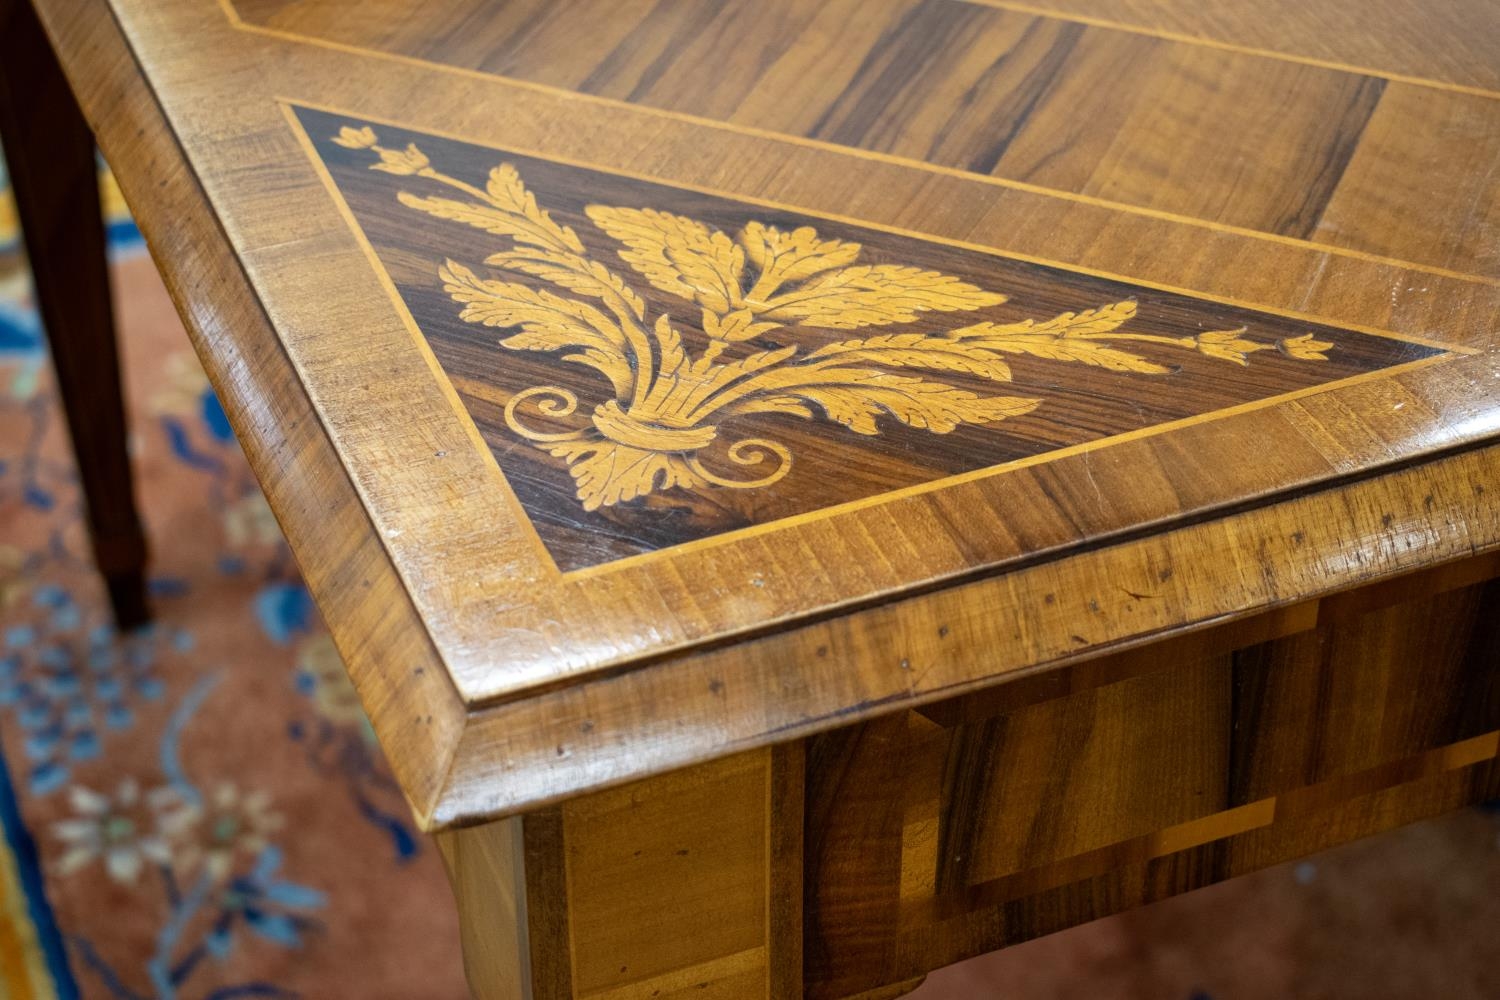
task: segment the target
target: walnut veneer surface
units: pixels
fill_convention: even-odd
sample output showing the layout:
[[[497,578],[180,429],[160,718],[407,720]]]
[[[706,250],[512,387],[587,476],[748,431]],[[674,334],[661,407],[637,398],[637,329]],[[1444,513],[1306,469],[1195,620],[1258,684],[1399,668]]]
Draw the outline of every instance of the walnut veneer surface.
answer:
[[[1500,76],[1500,23],[1483,0],[1381,4],[1352,24],[1337,2],[1236,5],[930,0],[552,3],[278,0],[38,0],[39,12],[307,576],[416,814],[430,828],[476,823],[721,756],[783,743],[1173,634],[1254,615],[1487,551],[1500,544]]]

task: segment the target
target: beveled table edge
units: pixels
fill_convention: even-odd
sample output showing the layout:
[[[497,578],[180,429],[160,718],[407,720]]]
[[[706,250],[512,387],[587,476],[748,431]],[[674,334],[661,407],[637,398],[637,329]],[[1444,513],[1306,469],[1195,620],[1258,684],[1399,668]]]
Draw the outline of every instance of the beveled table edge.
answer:
[[[704,645],[559,687],[538,689],[510,703],[477,709],[464,705],[281,346],[105,0],[39,0],[40,12],[106,156],[145,158],[154,168],[122,178],[122,185],[214,386],[230,411],[250,461],[288,536],[418,822],[427,830],[480,822],[719,756],[792,739],[1008,680],[1500,547],[1500,513],[1488,498],[1500,494],[1500,446],[1483,444],[1369,474],[1238,513],[1205,516],[1144,538],[1104,538],[1083,551],[1046,555],[1037,561],[801,624],[785,632]],[[1079,648],[1071,636],[1037,635],[1022,661],[1008,667],[989,653],[1020,646],[995,623],[1041,580],[1087,580],[1189,551],[1255,552],[1249,540],[1293,539],[1309,561],[1279,570],[1232,607],[1215,605],[1206,579],[1175,597],[1168,619],[1131,619],[1134,590],[1113,588],[1113,630]],[[882,649],[893,635],[955,614],[971,623],[968,655],[918,671],[903,659],[881,664],[855,655],[863,645]],[[288,472],[292,454],[318,450],[339,474],[317,482]],[[701,687],[716,695],[699,718],[671,714],[669,692]],[[345,548],[325,521],[309,532],[302,508],[337,509],[356,544]],[[1446,478],[1474,486],[1436,503],[1424,484]],[[736,706],[735,691],[765,691],[764,682],[783,688],[768,711],[762,698]],[[153,200],[173,201],[180,211],[170,226],[148,209]],[[1231,572],[1241,585],[1240,566],[1229,559],[1202,570]],[[267,413],[265,399],[291,392],[287,407]],[[1383,536],[1392,543],[1370,553],[1364,545]],[[179,209],[190,202],[203,208],[196,217]]]
[[[463,728],[466,709],[359,496],[246,275],[237,264],[229,243],[106,0],[36,0],[35,6],[105,159],[135,159],[141,166],[116,178],[214,390],[231,416],[236,435],[290,545],[418,824],[428,828]],[[153,211],[152,205],[170,205],[173,212]]]
[[[464,825],[533,810],[574,796],[734,753],[805,737],[863,720],[911,708],[1500,550],[1500,443],[1445,455],[1354,483],[1036,564],[745,642],[692,653],[511,704],[470,712],[432,819],[434,827]],[[702,712],[686,717],[676,708],[695,689],[716,695]],[[1077,634],[1086,608],[1093,635]]]

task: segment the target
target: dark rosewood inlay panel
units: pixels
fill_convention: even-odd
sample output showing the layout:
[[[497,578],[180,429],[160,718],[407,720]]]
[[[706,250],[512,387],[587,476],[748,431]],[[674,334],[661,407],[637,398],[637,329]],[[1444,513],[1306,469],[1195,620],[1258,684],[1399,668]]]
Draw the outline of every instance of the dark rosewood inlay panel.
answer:
[[[1184,421],[1435,356],[1435,348],[1124,283],[938,242],[301,108],[295,112],[361,234],[373,249],[560,568],[571,570]]]

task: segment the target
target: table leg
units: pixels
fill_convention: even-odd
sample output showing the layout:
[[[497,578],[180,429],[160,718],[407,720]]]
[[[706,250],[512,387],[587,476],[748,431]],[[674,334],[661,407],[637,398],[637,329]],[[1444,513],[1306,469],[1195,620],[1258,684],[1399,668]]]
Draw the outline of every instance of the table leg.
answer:
[[[147,622],[144,576],[146,546],[134,499],[117,345],[114,331],[93,139],[34,11],[26,0],[0,0],[0,138],[6,159],[81,480],[95,560],[105,580],[117,625],[126,630]]]
[[[510,818],[472,829],[439,833],[435,838],[457,900],[465,971],[473,995],[480,1000],[533,1000],[540,995],[532,990],[528,947],[526,873],[520,818]]]
[[[477,1000],[803,1000],[801,949],[801,758],[799,745],[743,754],[580,798],[518,819],[441,832],[436,837],[458,902],[466,974]]]
[[[1500,795],[1500,555],[1493,555],[1287,608],[812,736],[804,742],[749,752],[587,795],[518,819],[438,833],[460,909],[467,972],[479,1000],[892,1000],[920,987],[922,974],[954,962]]]

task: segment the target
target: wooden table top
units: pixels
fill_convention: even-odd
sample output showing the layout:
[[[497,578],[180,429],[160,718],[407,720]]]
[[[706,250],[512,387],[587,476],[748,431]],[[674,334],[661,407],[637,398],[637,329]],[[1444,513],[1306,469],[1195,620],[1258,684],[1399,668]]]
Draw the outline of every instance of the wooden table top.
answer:
[[[1299,600],[1499,545],[1500,405],[1500,8],[1486,0],[1201,4],[1193,0],[733,0],[725,3],[252,0],[37,0],[37,5],[327,619],[415,812],[431,827],[475,820],[975,687],[1008,675]]]

